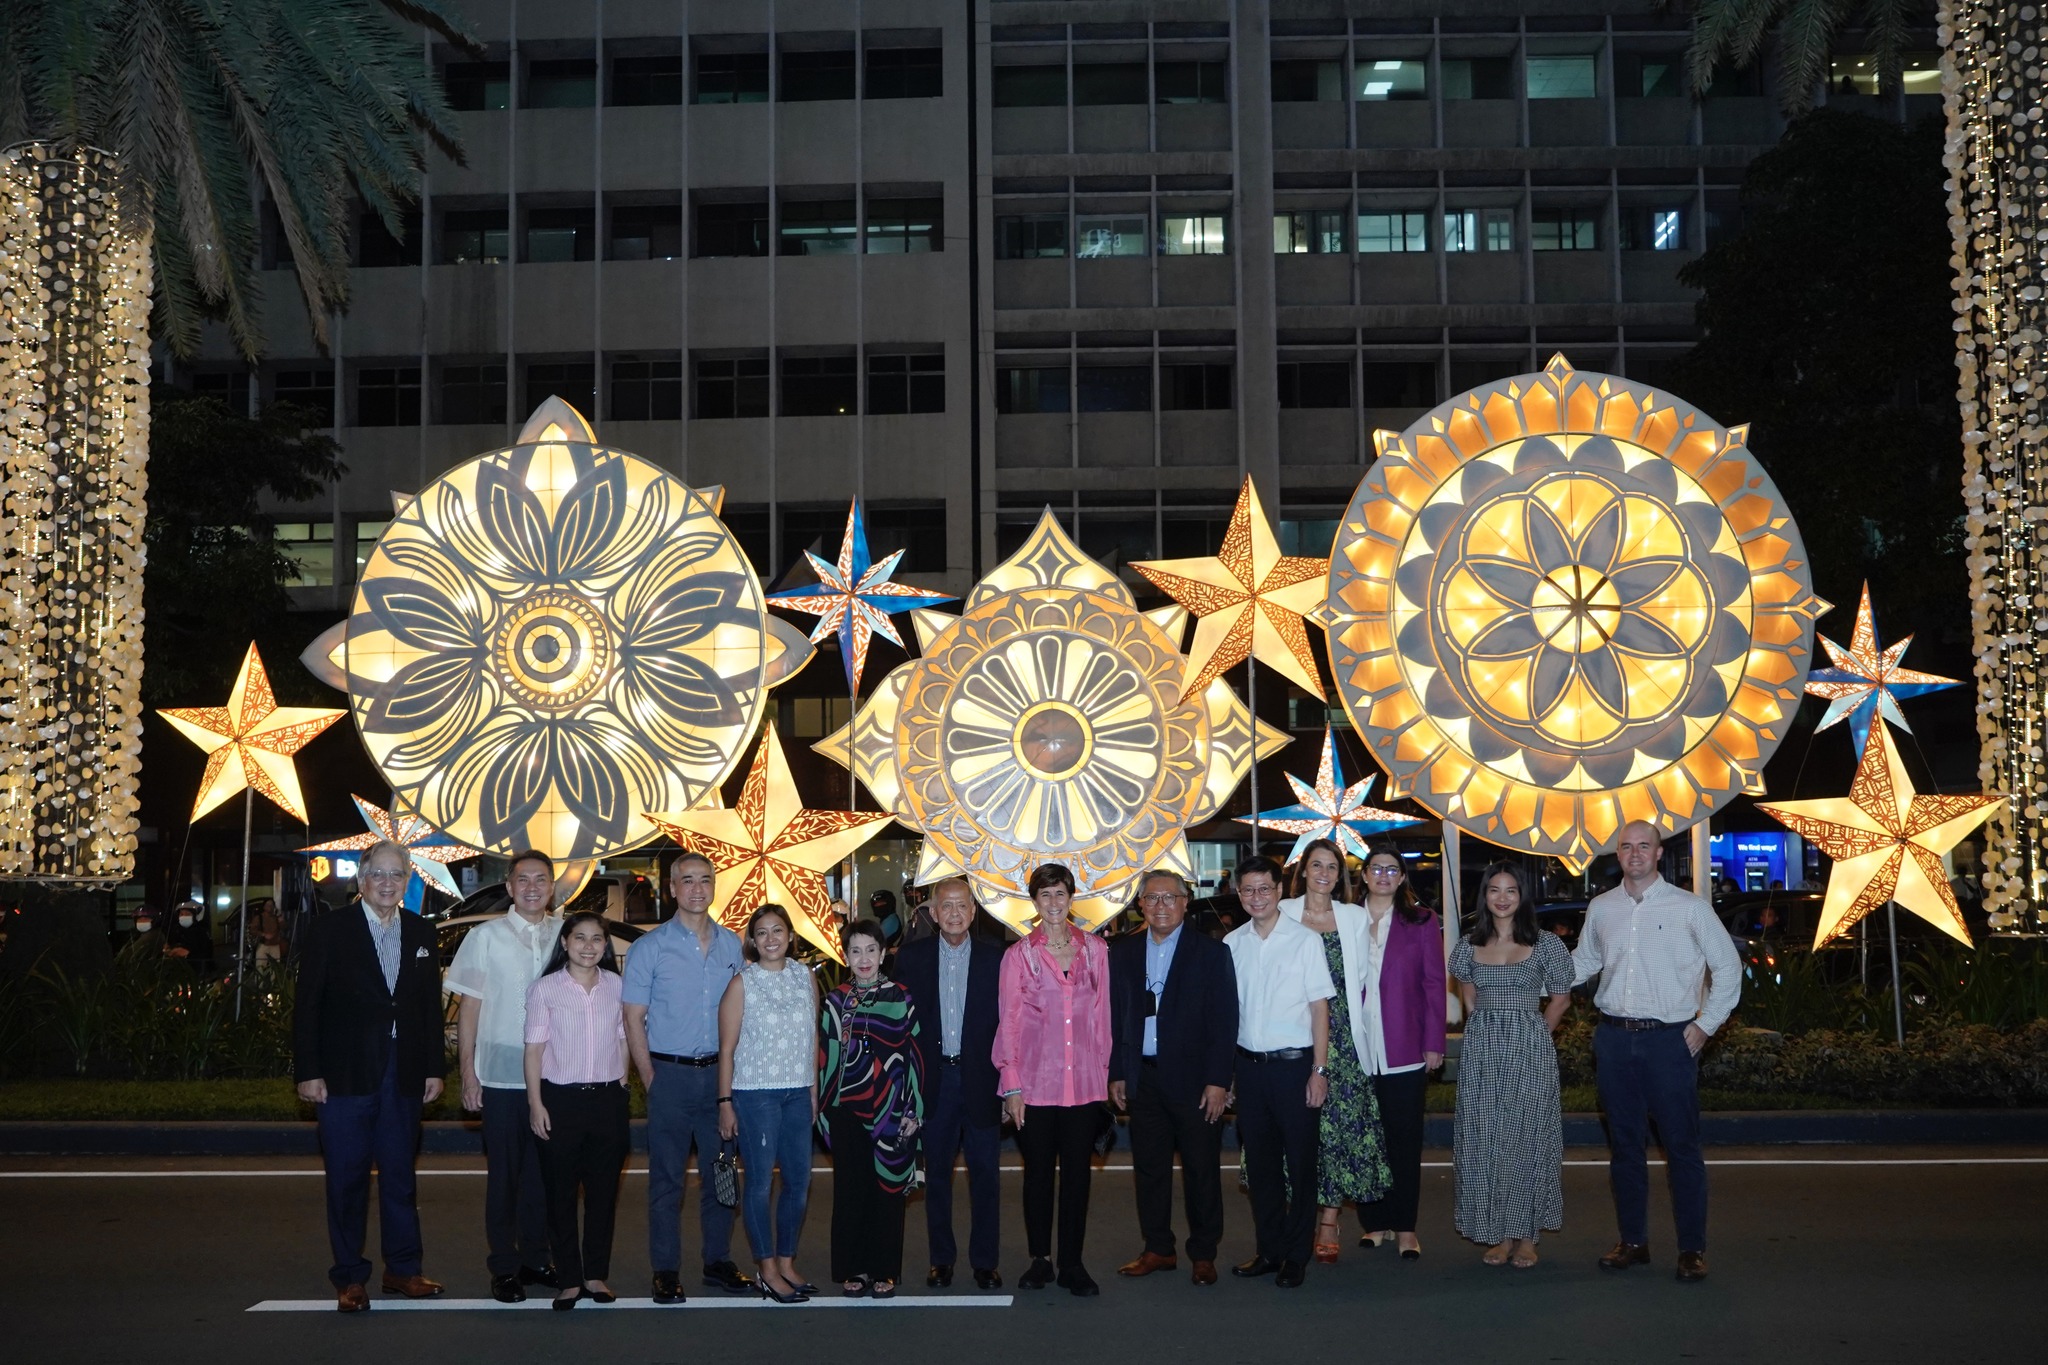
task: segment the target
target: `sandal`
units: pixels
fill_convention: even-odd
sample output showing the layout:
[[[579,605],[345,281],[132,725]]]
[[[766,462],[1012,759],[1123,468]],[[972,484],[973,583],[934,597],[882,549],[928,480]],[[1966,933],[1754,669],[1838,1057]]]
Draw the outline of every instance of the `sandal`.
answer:
[[[872,1291],[872,1285],[866,1277],[862,1276],[842,1281],[842,1292],[844,1297],[851,1298],[864,1298],[869,1296]]]
[[[1503,1242],[1488,1249],[1482,1256],[1482,1263],[1487,1266],[1498,1267],[1508,1263],[1510,1256],[1510,1242]]]
[[[1525,1243],[1515,1252],[1509,1263],[1516,1269],[1527,1269],[1532,1268],[1538,1264],[1539,1258],[1533,1244]]]
[[[1313,1248],[1314,1261],[1321,1264],[1338,1264],[1340,1251],[1338,1218],[1333,1214],[1318,1220]]]
[[[896,1284],[894,1280],[884,1279],[873,1282],[871,1296],[878,1300],[892,1299],[896,1293]]]

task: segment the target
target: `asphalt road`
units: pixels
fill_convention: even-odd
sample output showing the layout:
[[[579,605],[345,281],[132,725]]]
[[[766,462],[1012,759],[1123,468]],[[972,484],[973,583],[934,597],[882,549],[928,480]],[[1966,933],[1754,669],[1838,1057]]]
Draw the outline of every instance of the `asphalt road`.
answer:
[[[1112,1272],[1138,1248],[1125,1152],[1096,1174],[1088,1262],[1105,1291],[1091,1302],[1050,1290],[987,1306],[919,1307],[949,1296],[925,1292],[922,1206],[912,1205],[905,1294],[892,1306],[776,1308],[703,1290],[683,1309],[401,1311],[381,1297],[370,1314],[345,1318],[328,1308],[320,1178],[303,1160],[6,1160],[0,1168],[0,1350],[10,1362],[305,1362],[633,1362],[876,1360],[1309,1362],[1368,1359],[1563,1362],[2040,1360],[2048,1317],[2040,1287],[2043,1215],[2048,1213],[2048,1150],[1977,1146],[1948,1149],[1795,1148],[1717,1149],[1713,1154],[1712,1278],[1696,1286],[1675,1283],[1668,1208],[1652,1217],[1656,1265],[1611,1275],[1593,1265],[1613,1236],[1602,1152],[1572,1150],[1565,1175],[1568,1228],[1543,1242],[1544,1263],[1530,1272],[1486,1268],[1449,1227],[1450,1175],[1437,1152],[1425,1174],[1422,1260],[1404,1264],[1388,1249],[1353,1251],[1291,1293],[1262,1280],[1195,1289],[1182,1272],[1132,1284]],[[428,1272],[448,1283],[451,1298],[485,1300],[478,1162],[437,1159],[421,1182]],[[644,1176],[628,1174],[612,1285],[625,1295],[645,1295]],[[830,1174],[820,1172],[799,1266],[824,1279]],[[1025,1264],[1015,1170],[1005,1174],[1004,1271],[1011,1284]],[[1249,1255],[1249,1209],[1233,1195],[1223,1257]],[[255,1304],[310,1300],[317,1311],[249,1311]],[[694,1253],[694,1201],[686,1219],[686,1258]]]

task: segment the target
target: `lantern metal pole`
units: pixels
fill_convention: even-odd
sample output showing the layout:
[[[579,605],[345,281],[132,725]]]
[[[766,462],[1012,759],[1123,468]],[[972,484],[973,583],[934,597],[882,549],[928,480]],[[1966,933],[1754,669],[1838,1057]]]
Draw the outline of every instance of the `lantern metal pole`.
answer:
[[[248,913],[248,892],[253,810],[253,787],[245,787],[244,835],[242,850],[240,889],[241,901],[237,939],[235,981],[236,990],[235,1017],[239,1022],[242,1015],[243,990],[246,959],[246,940]]]
[[[1896,901],[1886,901],[1894,1004],[1896,1039],[1901,1046],[1904,1042],[1903,1001],[1897,930]]]
[[[1256,680],[1256,657],[1247,656],[1247,701],[1250,714],[1251,739],[1250,750],[1249,788],[1250,810],[1248,823],[1251,829],[1251,855],[1258,856],[1260,852],[1260,832],[1259,821],[1260,805],[1258,791],[1258,727]]]

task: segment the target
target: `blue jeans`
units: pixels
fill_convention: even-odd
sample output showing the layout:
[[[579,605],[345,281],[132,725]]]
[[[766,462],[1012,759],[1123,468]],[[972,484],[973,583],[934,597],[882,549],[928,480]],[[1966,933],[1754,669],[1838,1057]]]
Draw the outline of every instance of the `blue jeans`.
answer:
[[[717,1115],[716,1067],[688,1067],[656,1060],[655,1079],[647,1094],[649,1175],[648,1188],[650,1268],[657,1273],[681,1270],[680,1221],[689,1154],[694,1139],[698,1158],[702,1263],[708,1265],[729,1260],[733,1211],[719,1204],[713,1193],[712,1165],[720,1149]]]
[[[807,1087],[736,1091],[732,1092],[739,1128],[739,1148],[745,1168],[742,1202],[747,1237],[758,1260],[794,1256],[806,1211],[813,1152],[811,1090]],[[770,1223],[771,1172],[779,1165],[782,1185],[775,1204],[772,1237]]]
[[[1706,1251],[1707,1177],[1700,1137],[1696,1058],[1690,1053],[1682,1026],[1633,1032],[1603,1023],[1595,1033],[1596,1078],[1610,1137],[1610,1178],[1622,1241],[1647,1246],[1648,1180],[1646,1150],[1652,1121],[1666,1156],[1679,1251]]]

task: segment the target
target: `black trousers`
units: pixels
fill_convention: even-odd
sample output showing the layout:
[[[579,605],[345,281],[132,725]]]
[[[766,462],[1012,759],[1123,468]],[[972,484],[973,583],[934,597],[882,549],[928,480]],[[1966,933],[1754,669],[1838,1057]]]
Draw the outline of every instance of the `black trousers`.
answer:
[[[1205,1120],[1198,1103],[1180,1102],[1166,1093],[1153,1066],[1142,1066],[1130,1094],[1129,1137],[1133,1163],[1137,1210],[1145,1250],[1161,1256],[1174,1256],[1176,1249],[1172,1221],[1172,1178],[1175,1152],[1179,1152],[1188,1227],[1187,1250],[1191,1259],[1214,1261],[1223,1228],[1222,1185],[1220,1171],[1221,1124]]]
[[[524,1089],[487,1088],[483,1089],[482,1134],[487,1166],[484,1210],[488,1248],[487,1267],[493,1277],[514,1275],[523,1267],[540,1269],[549,1263],[550,1235],[546,1194],[540,1167],[539,1143],[530,1126],[529,1103]]]
[[[953,1227],[953,1171],[958,1157],[964,1154],[970,1205],[969,1265],[976,1270],[997,1270],[999,1262],[1000,1176],[1001,1122],[981,1127],[967,1121],[960,1066],[942,1063],[928,1080],[926,1118],[920,1133],[926,1164],[925,1207],[931,1264],[953,1266],[958,1250]]]
[[[550,1118],[550,1137],[538,1144],[545,1185],[553,1260],[563,1288],[608,1277],[621,1175],[629,1148],[629,1108],[626,1088],[620,1083],[593,1087],[561,1086],[542,1081],[542,1099]],[[580,1187],[585,1212],[579,1239],[577,1207]]]
[[[865,1276],[874,1280],[898,1281],[901,1277],[906,1200],[904,1192],[891,1193],[882,1189],[875,1168],[872,1136],[864,1120],[846,1108],[835,1105],[824,1108],[832,1148],[833,1178],[831,1241],[832,1279],[844,1282]]]
[[[1023,1166],[1022,1200],[1028,1253],[1033,1259],[1052,1258],[1056,1180],[1057,1172],[1058,1252],[1055,1265],[1062,1270],[1081,1266],[1092,1175],[1092,1157],[1103,1107],[1099,1102],[1071,1106],[1025,1106],[1025,1123],[1016,1135]]]
[[[1391,1180],[1387,1193],[1382,1199],[1357,1205],[1363,1232],[1413,1232],[1416,1226],[1420,1191],[1427,1067],[1411,1071],[1370,1076],[1380,1110]]]
[[[1255,1226],[1257,1253],[1271,1261],[1288,1261],[1305,1266],[1309,1260],[1315,1220],[1319,1145],[1319,1111],[1307,1105],[1306,1088],[1313,1069],[1312,1059],[1253,1061],[1240,1052],[1236,1072],[1237,1120]]]

